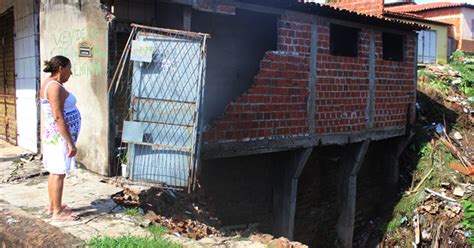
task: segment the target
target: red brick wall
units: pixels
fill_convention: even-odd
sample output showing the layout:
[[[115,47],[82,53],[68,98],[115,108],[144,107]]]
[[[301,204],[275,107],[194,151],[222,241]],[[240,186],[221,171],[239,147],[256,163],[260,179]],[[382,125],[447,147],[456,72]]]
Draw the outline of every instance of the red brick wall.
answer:
[[[376,33],[376,59],[375,74],[376,78],[375,97],[375,128],[402,126],[406,124],[407,113],[409,105],[414,101],[415,95],[414,75],[415,71],[413,63],[415,54],[415,46],[416,42],[413,37],[406,37],[404,47],[405,47],[404,62],[388,61],[382,59],[383,52],[382,43],[382,37],[381,33]]]
[[[461,50],[464,52],[470,53],[474,53],[474,40],[470,40],[465,39],[461,40]]]
[[[373,15],[381,15],[383,14],[384,6],[384,0],[337,0],[336,2],[330,3],[330,5],[335,7],[342,8],[362,13]]]
[[[309,52],[311,33],[310,21],[303,18],[284,16],[279,23],[278,34],[278,51],[268,51],[261,62],[261,69],[254,79],[254,85],[246,92],[228,105],[223,115],[215,121],[210,129],[206,132],[205,141],[212,142],[226,140],[255,139],[262,137],[298,135],[309,134],[307,109],[309,66]]]
[[[369,84],[369,59],[368,55],[370,38],[367,30],[361,30],[359,36],[358,57],[352,57],[332,56],[329,52],[329,41],[330,35],[329,24],[318,26],[318,35],[319,35],[317,67],[316,98],[316,133],[320,134],[358,131],[366,128],[365,119],[365,111],[367,104]]]
[[[241,96],[229,103],[223,115],[214,121],[205,132],[204,141],[210,143],[217,143],[238,140],[246,141],[272,137],[307,136],[309,132],[308,107],[308,84],[310,73],[310,60],[311,22],[307,18],[284,15],[279,19],[278,42],[278,51],[268,51],[261,62],[260,72],[255,76],[253,85]],[[329,54],[329,23],[318,25],[318,43],[315,112],[316,134],[350,133],[367,129],[366,116],[367,99],[369,98],[369,58],[370,30],[362,29],[359,36],[359,56],[354,58],[349,57],[333,56]],[[414,60],[415,38],[407,39],[405,62],[391,62],[381,60],[381,33],[377,33],[377,58],[375,70],[376,82],[374,124],[375,128],[390,127],[394,128],[405,126],[408,107],[409,103],[414,101]]]

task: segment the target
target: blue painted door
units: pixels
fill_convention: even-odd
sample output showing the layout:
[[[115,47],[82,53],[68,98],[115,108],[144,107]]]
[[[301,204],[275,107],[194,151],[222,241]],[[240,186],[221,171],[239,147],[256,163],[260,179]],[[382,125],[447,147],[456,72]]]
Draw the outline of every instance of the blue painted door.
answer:
[[[168,36],[146,32],[139,32],[134,40],[154,45],[151,62],[132,61],[131,108],[131,120],[125,122],[123,140],[129,143],[129,154],[130,176],[132,180],[161,183],[170,186],[186,187],[190,185],[192,175],[196,165],[198,136],[203,84],[203,76],[205,61],[205,43],[203,38],[188,38],[181,36]]]

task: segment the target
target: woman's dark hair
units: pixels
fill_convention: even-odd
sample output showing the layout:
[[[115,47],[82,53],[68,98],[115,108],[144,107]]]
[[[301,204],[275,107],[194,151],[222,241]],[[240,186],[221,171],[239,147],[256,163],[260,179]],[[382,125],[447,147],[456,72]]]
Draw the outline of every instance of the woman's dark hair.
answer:
[[[70,64],[70,60],[66,57],[59,55],[57,56],[55,56],[48,61],[44,61],[44,72],[49,72],[53,74],[54,74],[58,71],[60,66],[63,67],[65,67]]]

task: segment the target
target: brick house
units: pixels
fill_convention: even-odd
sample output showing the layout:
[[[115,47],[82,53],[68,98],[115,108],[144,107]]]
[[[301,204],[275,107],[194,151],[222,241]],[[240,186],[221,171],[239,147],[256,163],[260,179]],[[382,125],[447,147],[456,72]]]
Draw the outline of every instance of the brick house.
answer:
[[[131,31],[130,22],[174,30],[169,32],[199,36],[205,33],[210,35],[206,51],[205,83],[197,135],[199,148],[194,155],[182,151],[165,153],[187,157],[198,156],[199,183],[213,200],[224,224],[261,223],[262,229],[309,243],[319,242],[318,228],[334,230],[347,247],[351,245],[354,229],[366,211],[377,206],[374,198],[360,203],[363,197],[374,197],[381,193],[358,193],[385,187],[396,188],[399,178],[397,160],[410,137],[410,125],[414,122],[415,112],[417,31],[425,27],[414,23],[391,19],[378,15],[381,9],[369,10],[364,14],[323,5],[286,0],[231,1],[179,0],[153,1],[136,0],[110,1],[87,0],[43,1],[12,0],[0,9],[17,11],[24,6],[30,6],[26,14],[13,18],[15,27],[31,26],[32,46],[16,44],[7,61],[16,61],[20,50],[28,50],[27,58],[33,57],[33,67],[17,63],[19,73],[34,72],[28,86],[34,96],[33,116],[39,117],[37,104],[40,79],[48,76],[40,73],[39,62],[59,53],[68,56],[73,64],[73,75],[66,86],[78,97],[78,106],[84,116],[82,133],[78,143],[79,159],[86,168],[103,175],[117,175],[114,159],[122,137],[120,122],[125,113],[134,112],[134,102],[110,93],[111,81]],[[148,144],[161,141],[141,133],[140,142]],[[183,171],[168,172],[190,177],[188,163]],[[157,160],[149,159],[145,167],[162,166]],[[14,91],[19,96],[21,79],[7,81],[18,86]],[[37,121],[29,129],[37,135],[40,126]],[[307,227],[319,224],[307,237]],[[158,153],[164,150],[156,146],[148,153]],[[307,217],[310,208],[321,214]]]
[[[339,0],[328,3],[331,6],[356,11],[362,13],[368,13],[394,19],[413,22],[429,27],[428,29],[420,31],[418,37],[418,63],[423,64],[431,64],[435,63],[439,64],[443,64],[447,63],[448,56],[452,53],[453,49],[448,47],[451,43],[452,39],[448,37],[449,32],[451,29],[451,24],[435,20],[428,19],[417,13],[404,11],[415,5],[414,0],[362,0],[358,1]]]
[[[449,36],[452,38],[452,43],[450,47],[450,51],[459,50],[469,53],[474,53],[474,5],[466,3],[438,2],[436,3],[423,4],[417,5],[412,3],[395,6],[388,8],[388,10],[403,13],[407,13],[419,15],[429,20],[447,23],[452,25],[452,29]]]
[[[429,27],[429,29],[420,31],[418,37],[418,64],[445,64],[448,62],[448,58],[453,51],[447,48],[452,39],[448,37],[449,32],[451,29],[451,25],[443,22],[426,19],[419,15],[411,13],[403,13],[390,11],[386,6],[385,9],[384,16],[388,18],[393,18],[401,20],[410,21]]]

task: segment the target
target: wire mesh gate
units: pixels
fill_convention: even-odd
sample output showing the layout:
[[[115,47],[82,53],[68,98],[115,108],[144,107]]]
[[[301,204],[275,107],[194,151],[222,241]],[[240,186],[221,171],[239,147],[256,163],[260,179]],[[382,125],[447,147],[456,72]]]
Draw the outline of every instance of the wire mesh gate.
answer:
[[[130,179],[134,181],[157,183],[173,187],[187,187],[191,191],[196,181],[196,172],[199,160],[199,152],[202,104],[203,97],[207,34],[165,29],[132,24],[132,30],[112,80],[111,88],[116,93],[123,89],[130,93],[129,102],[130,106],[128,115],[123,122],[122,141],[128,144],[128,150],[127,154]]]

